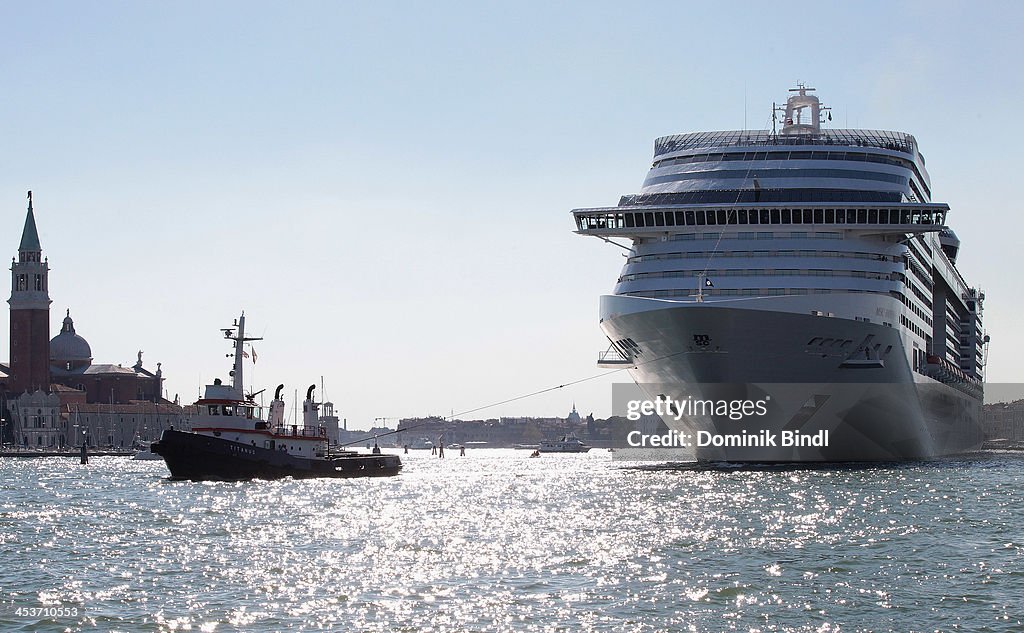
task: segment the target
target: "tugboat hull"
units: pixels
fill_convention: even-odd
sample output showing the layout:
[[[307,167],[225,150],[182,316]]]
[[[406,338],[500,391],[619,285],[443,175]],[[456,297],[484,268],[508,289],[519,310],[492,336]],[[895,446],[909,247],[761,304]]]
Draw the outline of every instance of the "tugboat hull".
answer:
[[[171,474],[171,479],[200,481],[215,480],[277,479],[286,477],[301,478],[348,478],[398,475],[402,467],[399,457],[394,455],[352,453],[328,459],[312,459],[294,456],[282,451],[258,447],[196,433],[171,430],[166,430],[159,441],[152,444],[151,450],[163,458]]]

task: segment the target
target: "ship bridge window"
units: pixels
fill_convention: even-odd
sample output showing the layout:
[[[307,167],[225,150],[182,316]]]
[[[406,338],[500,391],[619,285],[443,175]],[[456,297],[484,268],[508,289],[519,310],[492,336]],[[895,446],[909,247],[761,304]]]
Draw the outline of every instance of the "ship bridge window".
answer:
[[[223,415],[227,416],[231,416],[234,415],[233,411],[233,407],[230,405],[224,405],[223,408]]]
[[[209,405],[208,407],[208,411],[210,415],[219,415],[219,409],[218,405]]]

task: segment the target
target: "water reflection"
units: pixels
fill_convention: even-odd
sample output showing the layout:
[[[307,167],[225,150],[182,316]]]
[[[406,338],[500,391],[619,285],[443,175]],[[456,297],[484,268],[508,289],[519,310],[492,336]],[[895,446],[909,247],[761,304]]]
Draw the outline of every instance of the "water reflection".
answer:
[[[1020,508],[1014,497],[1024,475],[1024,461],[1010,455],[891,466],[820,468],[624,467],[604,453],[527,458],[523,451],[479,451],[441,461],[426,454],[403,456],[407,466],[400,477],[368,480],[317,480],[232,483],[168,482],[162,464],[105,457],[83,468],[58,459],[0,463],[0,545],[3,631],[27,625],[9,614],[11,605],[77,605],[86,616],[36,624],[22,630],[360,630],[364,631],[779,630],[900,629],[904,621],[921,630],[946,629],[950,617],[966,628],[1018,623],[1017,596],[1024,594]]]

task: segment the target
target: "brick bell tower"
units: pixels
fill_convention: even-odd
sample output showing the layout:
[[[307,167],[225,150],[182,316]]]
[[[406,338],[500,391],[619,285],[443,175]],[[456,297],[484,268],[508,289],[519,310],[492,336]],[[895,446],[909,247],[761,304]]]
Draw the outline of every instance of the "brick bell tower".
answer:
[[[11,296],[8,302],[10,306],[10,370],[9,391],[14,395],[27,391],[31,392],[40,389],[48,391],[50,383],[49,364],[49,309],[51,301],[48,295],[48,262],[41,257],[41,249],[33,211],[31,190],[28,194],[28,208],[17,260],[12,260],[12,284]]]

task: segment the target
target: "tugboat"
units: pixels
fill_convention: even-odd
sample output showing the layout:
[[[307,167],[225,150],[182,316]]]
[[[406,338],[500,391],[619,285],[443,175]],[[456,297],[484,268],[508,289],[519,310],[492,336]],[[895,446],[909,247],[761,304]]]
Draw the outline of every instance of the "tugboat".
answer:
[[[225,338],[234,342],[234,362],[231,385],[226,385],[219,379],[206,386],[204,397],[195,403],[199,413],[193,418],[191,432],[169,429],[164,431],[160,440],[151,445],[152,452],[163,457],[173,479],[194,480],[240,480],[253,479],[390,476],[399,474],[402,465],[397,455],[363,454],[352,451],[331,451],[326,429],[318,421],[317,404],[313,402],[314,385],[309,388],[303,407],[303,425],[285,425],[282,385],[278,386],[266,418],[262,417],[262,407],[254,403],[255,394],[246,395],[243,390],[243,374],[244,342],[261,339],[245,337],[245,317],[243,313],[231,328],[223,329]]]

